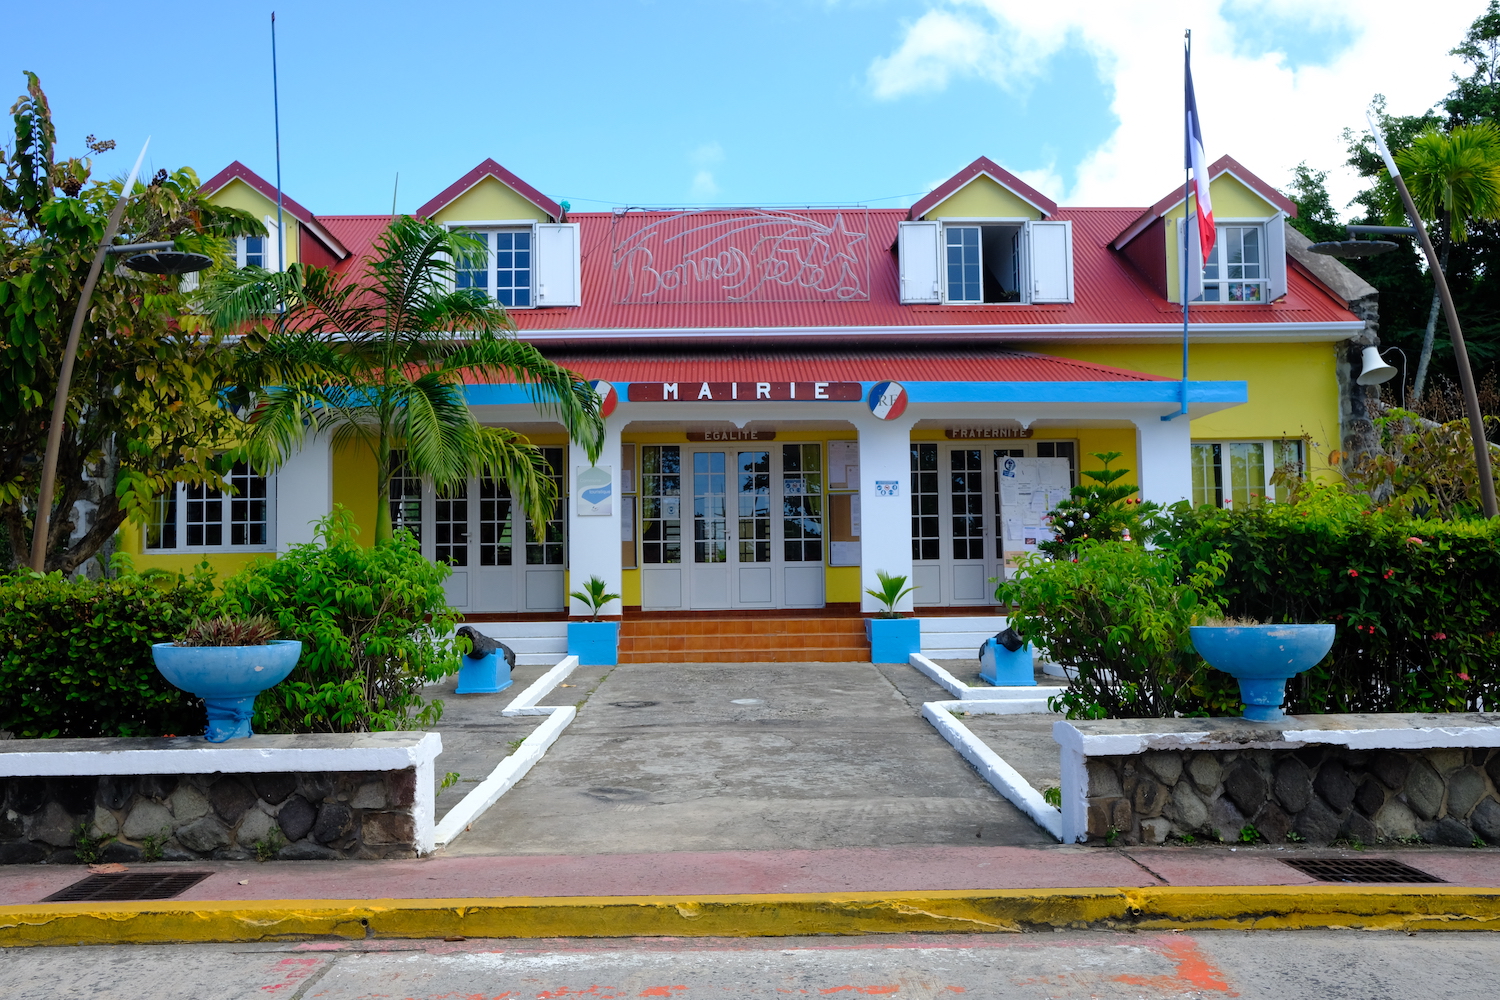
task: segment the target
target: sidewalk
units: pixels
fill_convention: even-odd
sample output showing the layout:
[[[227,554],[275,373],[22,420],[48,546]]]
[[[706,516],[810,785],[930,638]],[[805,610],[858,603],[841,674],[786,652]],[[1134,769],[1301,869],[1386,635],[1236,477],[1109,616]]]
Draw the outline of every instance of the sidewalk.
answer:
[[[215,873],[175,899],[156,902],[39,904],[37,900],[83,877],[80,868],[14,866],[0,871],[0,945],[367,938],[770,935],[1045,930],[1056,928],[1229,928],[1500,929],[1500,851],[1447,849],[1350,852],[1303,849],[933,847],[554,856],[448,857],[396,862],[212,862],[138,866],[135,871],[207,870]],[[1354,885],[1319,883],[1280,861],[1295,855],[1394,857],[1446,881],[1431,885]]]

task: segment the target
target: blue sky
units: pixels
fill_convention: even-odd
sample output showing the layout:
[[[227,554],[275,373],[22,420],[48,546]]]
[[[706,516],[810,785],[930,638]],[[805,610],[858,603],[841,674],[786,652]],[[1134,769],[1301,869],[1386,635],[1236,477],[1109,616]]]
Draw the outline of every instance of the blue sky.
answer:
[[[1097,204],[1146,204],[1180,181],[1180,28],[1195,20],[1195,66],[1210,158],[1228,151],[1277,185],[1300,158],[1331,169],[1341,160],[1338,130],[1355,124],[1375,88],[1390,94],[1393,110],[1416,111],[1443,94],[1454,62],[1443,55],[1484,3],[1443,1],[1416,24],[1400,25],[1383,3],[1329,0],[1313,8],[1286,0],[1131,3],[1077,0],[1066,7],[1013,0],[619,0],[553,3],[277,3],[284,190],[320,214],[386,213],[400,171],[399,210],[411,211],[487,155],[580,211],[625,205],[865,203],[900,206],[984,153],[1061,200]],[[67,15],[34,3],[8,11],[3,80],[12,96],[23,90],[22,69],[38,72],[53,104],[63,151],[77,154],[87,133],[120,142],[97,169],[122,174],[149,133],[152,167],[192,166],[205,178],[235,158],[274,178],[268,6],[203,4],[182,19],[120,4],[69,4]],[[1398,79],[1376,81],[1346,69],[1396,45],[1417,54]],[[1336,194],[1353,182],[1336,176]]]

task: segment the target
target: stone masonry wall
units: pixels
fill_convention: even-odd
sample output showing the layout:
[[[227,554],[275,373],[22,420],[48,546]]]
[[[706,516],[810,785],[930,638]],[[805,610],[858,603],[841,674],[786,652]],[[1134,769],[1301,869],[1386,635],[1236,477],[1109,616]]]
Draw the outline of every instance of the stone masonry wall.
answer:
[[[1305,746],[1297,749],[1222,751],[1153,751],[1128,757],[1088,757],[1088,831],[1090,838],[1107,839],[1112,828],[1122,842],[1157,844],[1182,835],[1235,842],[1248,824],[1270,842],[1284,842],[1293,831],[1308,843],[1323,844],[1342,838],[1369,843],[1418,840],[1451,846],[1500,842],[1500,750],[1353,751],[1338,747]]]
[[[141,862],[159,850],[160,861],[241,860],[271,854],[281,860],[415,857],[415,769],[399,771],[18,778],[0,779],[0,863],[78,863],[77,841],[80,830],[98,845],[100,861]]]

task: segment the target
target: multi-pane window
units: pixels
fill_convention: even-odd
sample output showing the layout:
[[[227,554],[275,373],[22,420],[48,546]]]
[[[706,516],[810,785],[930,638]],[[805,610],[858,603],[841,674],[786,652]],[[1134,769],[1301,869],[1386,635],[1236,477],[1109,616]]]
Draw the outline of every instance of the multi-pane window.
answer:
[[[557,499],[552,518],[547,521],[540,535],[529,519],[526,525],[526,560],[528,565],[565,565],[564,543],[567,512],[567,495],[564,488],[562,448],[545,447],[540,449],[548,469],[548,475],[555,487]]]
[[[955,449],[950,452],[950,488],[953,552],[953,559],[983,559],[984,554],[983,491],[982,454],[981,449]]]
[[[693,477],[694,562],[699,563],[721,563],[727,561],[727,522],[725,452],[699,452],[692,455]]]
[[[1254,499],[1266,497],[1265,442],[1194,442],[1191,455],[1194,505],[1232,506],[1246,506]]]
[[[228,477],[232,492],[229,498],[230,516],[230,544],[237,546],[265,546],[268,542],[269,505],[267,494],[267,482],[266,477],[254,474],[246,463],[237,463],[232,469]]]
[[[947,292],[948,300],[954,302],[983,302],[983,281],[981,263],[980,230],[979,226],[949,226],[945,228],[946,242]]]
[[[1257,226],[1218,226],[1215,244],[1203,269],[1203,302],[1266,302],[1266,274],[1261,228]]]
[[[771,561],[770,460],[768,451],[747,451],[738,453],[737,471],[738,515],[739,526],[738,541],[740,563],[766,563]]]
[[[1278,439],[1273,442],[1273,453],[1274,459],[1273,472],[1279,472],[1299,479],[1305,475],[1304,452],[1304,443],[1302,439]],[[1287,485],[1279,484],[1274,486],[1275,497],[1279,502],[1288,499],[1290,490]]]
[[[480,498],[479,517],[480,549],[480,565],[485,566],[512,566],[513,531],[512,518],[512,502],[508,485],[487,475],[481,478],[479,485]]]
[[[434,509],[434,560],[453,566],[468,566],[469,520],[468,484],[464,482],[452,488],[438,493],[435,498]]]
[[[640,493],[642,531],[641,542],[642,559],[645,564],[681,564],[681,447],[676,445],[641,445],[641,462]]]
[[[938,446],[934,443],[912,443],[911,451],[912,559],[917,560],[935,560],[940,558],[940,536]]]
[[[466,231],[466,235],[482,243],[485,249],[484,254],[463,258],[456,262],[455,284],[458,289],[473,289],[508,307],[530,307],[532,303],[533,250],[532,233],[528,230],[498,230],[494,231]]]
[[[180,484],[153,500],[151,518],[146,527],[145,547],[149,550],[231,547],[262,548],[270,546],[270,504],[267,478],[253,472],[246,463],[235,463],[226,478],[230,488],[229,492],[201,483]]]
[[[822,562],[823,557],[823,531],[821,446],[817,444],[782,445],[783,514],[784,561]]]
[[[422,485],[420,477],[415,475],[408,464],[406,451],[394,449],[391,454],[391,475],[389,487],[389,503],[393,533],[404,529],[410,532],[417,541],[421,542],[422,508]]]

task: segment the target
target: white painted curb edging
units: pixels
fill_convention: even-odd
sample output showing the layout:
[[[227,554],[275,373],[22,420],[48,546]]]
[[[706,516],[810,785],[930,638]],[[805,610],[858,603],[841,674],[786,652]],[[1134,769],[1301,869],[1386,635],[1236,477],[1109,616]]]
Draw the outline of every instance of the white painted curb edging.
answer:
[[[1025,704],[1030,707],[1000,710],[1007,713],[1048,712],[1046,704],[1048,698],[1062,693],[1066,688],[1038,686],[973,687],[959,680],[946,670],[921,653],[911,653],[909,659],[909,664],[944,688],[957,699],[963,701],[992,701]]]
[[[1039,792],[1012,767],[953,716],[953,711],[973,714],[1012,714],[992,700],[929,702],[923,704],[922,714],[959,753],[976,768],[984,779],[1052,836],[1063,841],[1063,819],[1061,811],[1047,803]]]
[[[529,734],[518,748],[500,762],[490,775],[447,812],[434,831],[435,848],[447,846],[521,780],[560,736],[562,732],[578,715],[575,706],[539,706],[535,703],[549,693],[579,666],[578,656],[570,654],[549,670],[518,695],[501,713],[505,717],[532,716],[550,716]]]

